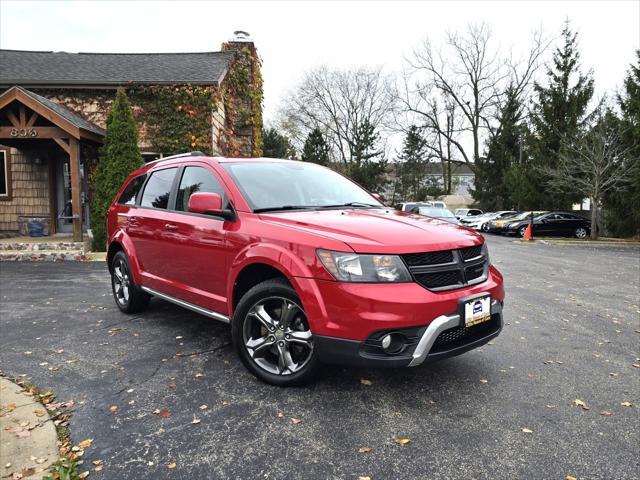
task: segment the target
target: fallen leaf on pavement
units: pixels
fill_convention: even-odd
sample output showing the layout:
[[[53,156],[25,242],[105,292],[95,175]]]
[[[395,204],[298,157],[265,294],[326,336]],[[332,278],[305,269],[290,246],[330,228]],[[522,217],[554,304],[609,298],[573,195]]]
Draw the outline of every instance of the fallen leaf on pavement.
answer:
[[[302,423],[303,420],[296,418],[291,418],[291,423],[295,425],[301,423]]]
[[[40,409],[36,409],[38,410],[34,410],[34,414],[38,417],[41,417],[45,415],[45,411]]]
[[[110,411],[112,412],[116,412],[118,410],[118,406],[117,405],[113,405],[110,407]]]
[[[200,410],[204,410],[208,409],[208,406],[205,404],[201,405],[199,408]]]
[[[527,428],[521,428],[521,431],[524,433],[533,433],[533,431],[531,429]]]
[[[565,478],[565,480],[577,480],[577,478],[569,475],[568,474]]]
[[[369,453],[371,450],[371,448],[369,447],[362,447],[357,451],[360,453]]]
[[[360,476],[359,475],[358,480],[371,480],[371,477],[369,476]]]
[[[97,459],[99,460],[94,460],[91,462],[95,465],[100,465],[102,462],[102,460],[101,460]]]
[[[600,415],[607,417],[613,415],[610,411],[607,411],[605,410],[600,412]]]
[[[360,383],[363,385],[369,386],[372,385],[372,381],[371,381],[367,379],[362,378],[361,380],[360,378]]]
[[[400,445],[405,445],[411,442],[412,441],[408,438],[396,437],[394,437],[394,442]]]
[[[91,446],[93,440],[91,439],[87,439],[82,441],[77,445],[82,449],[85,449]]]
[[[198,424],[202,421],[201,420],[194,417],[191,423],[194,424]]]
[[[171,415],[170,411],[167,410],[167,409],[163,409],[158,412],[158,415],[164,418],[170,417]]]
[[[99,472],[103,470],[103,466],[99,465],[101,466],[96,466],[94,469],[95,472]]]
[[[5,463],[5,468],[10,468],[12,464],[10,462],[6,464]]]
[[[195,378],[205,377],[204,376],[204,374],[200,373],[196,373],[198,374],[195,374]]]
[[[90,472],[91,471],[84,471],[78,475],[78,478],[83,479],[89,476]]]
[[[584,410],[590,410],[590,409],[584,401],[579,399],[575,399],[573,403],[577,406],[579,406]]]
[[[621,402],[621,406],[628,407],[632,407],[633,404],[632,403],[628,401],[623,401],[625,402]]]
[[[483,383],[488,383],[488,380],[486,379],[480,379],[480,382]]]
[[[175,462],[171,462],[173,463],[166,464],[167,468],[171,469],[175,469],[177,465]]]

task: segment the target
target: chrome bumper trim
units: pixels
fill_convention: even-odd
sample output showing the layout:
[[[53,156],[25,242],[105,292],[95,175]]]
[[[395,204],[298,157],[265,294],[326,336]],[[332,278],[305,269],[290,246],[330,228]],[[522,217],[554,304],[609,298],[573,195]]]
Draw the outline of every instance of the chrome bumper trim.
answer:
[[[410,367],[417,366],[423,363],[427,357],[438,335],[444,331],[456,327],[460,325],[460,316],[457,314],[442,315],[436,318],[431,322],[422,336],[413,354],[413,358],[408,366]],[[492,300],[491,305],[491,315],[502,312],[502,304],[497,300]]]
[[[222,322],[229,324],[230,320],[229,317],[190,303],[152,289],[144,286],[139,287],[144,291],[154,296],[158,297],[182,307]]]

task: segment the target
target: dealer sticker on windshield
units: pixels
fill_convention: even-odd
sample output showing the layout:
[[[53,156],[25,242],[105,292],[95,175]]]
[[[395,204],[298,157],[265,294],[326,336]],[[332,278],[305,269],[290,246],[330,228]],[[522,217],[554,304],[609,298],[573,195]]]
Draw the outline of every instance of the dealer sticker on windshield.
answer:
[[[472,300],[465,303],[464,308],[465,326],[468,327],[490,320],[490,310],[491,300],[489,296],[485,297]]]

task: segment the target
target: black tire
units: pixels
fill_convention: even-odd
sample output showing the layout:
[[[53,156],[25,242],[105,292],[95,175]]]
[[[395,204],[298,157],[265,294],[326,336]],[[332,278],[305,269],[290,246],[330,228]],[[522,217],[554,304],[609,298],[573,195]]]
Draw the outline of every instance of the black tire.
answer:
[[[121,311],[127,313],[137,313],[146,309],[149,303],[150,295],[141,290],[132,277],[127,255],[122,251],[118,251],[114,256],[111,263],[111,279],[112,291],[114,298],[116,304]]]
[[[588,236],[590,232],[584,227],[579,227],[574,231],[574,236],[579,239],[586,239]]]
[[[300,300],[294,288],[283,278],[275,278],[263,282],[253,287],[240,299],[232,320],[232,341],[236,351],[246,368],[259,379],[270,384],[283,387],[307,384],[313,380],[320,366],[317,351],[314,347],[313,338]],[[258,311],[264,312],[268,318],[256,315]],[[251,349],[250,343],[256,347]]]
[[[483,223],[481,227],[481,231],[485,233],[488,233],[489,231],[489,224],[487,223]]]
[[[527,227],[526,225],[524,226],[519,227],[518,232],[518,234],[521,238],[524,237]]]

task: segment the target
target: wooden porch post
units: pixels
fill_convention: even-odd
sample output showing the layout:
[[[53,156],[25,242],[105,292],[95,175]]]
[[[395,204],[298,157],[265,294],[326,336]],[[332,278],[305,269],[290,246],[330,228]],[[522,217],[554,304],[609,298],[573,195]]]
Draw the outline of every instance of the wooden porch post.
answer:
[[[70,172],[72,209],[73,221],[73,238],[74,242],[80,242],[83,240],[82,225],[82,197],[81,193],[82,189],[81,184],[80,168],[79,149],[79,140],[70,137],[69,142]]]

